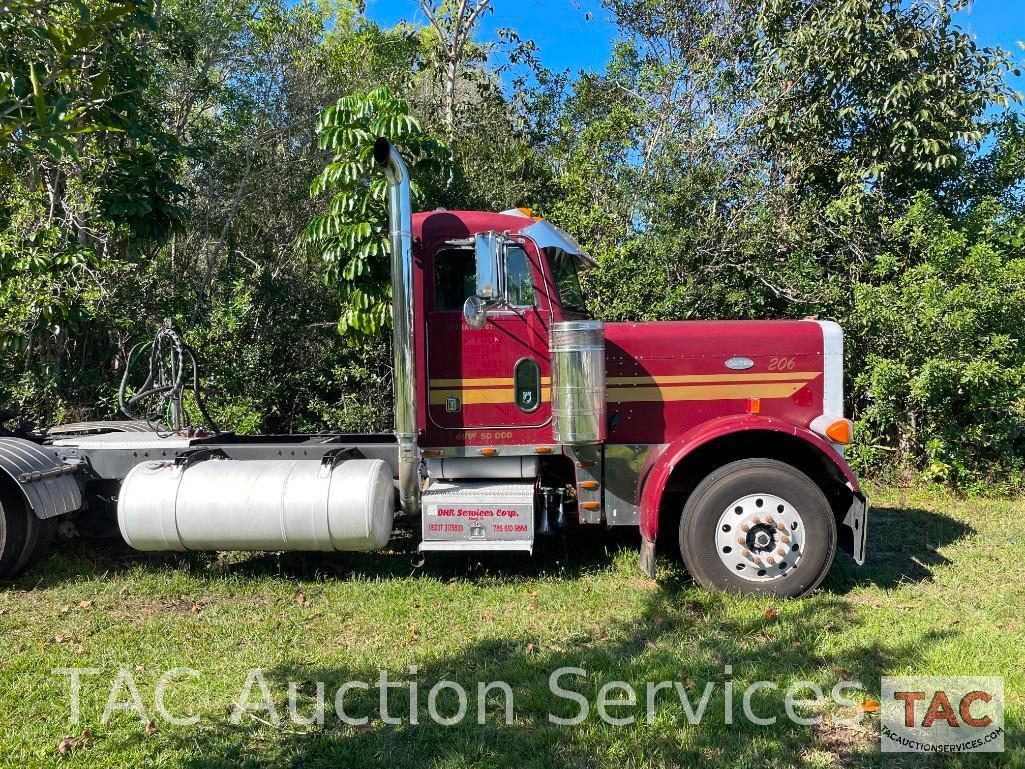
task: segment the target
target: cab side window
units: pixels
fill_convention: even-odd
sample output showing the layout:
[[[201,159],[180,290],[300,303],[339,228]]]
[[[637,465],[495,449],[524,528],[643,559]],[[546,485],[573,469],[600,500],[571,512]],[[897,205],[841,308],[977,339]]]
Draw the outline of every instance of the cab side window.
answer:
[[[528,307],[535,305],[535,292],[530,264],[525,251],[520,245],[510,244],[507,249],[505,260],[505,274],[506,298],[509,304],[514,307]]]
[[[476,269],[473,249],[457,248],[445,248],[437,252],[434,257],[435,295],[435,311],[461,311],[465,300],[476,292]],[[530,307],[535,305],[536,294],[530,262],[525,251],[520,245],[510,244],[506,250],[504,275],[506,300],[511,307]]]
[[[439,250],[434,258],[435,288],[435,311],[461,311],[465,300],[475,292],[475,264],[473,249],[450,249]]]

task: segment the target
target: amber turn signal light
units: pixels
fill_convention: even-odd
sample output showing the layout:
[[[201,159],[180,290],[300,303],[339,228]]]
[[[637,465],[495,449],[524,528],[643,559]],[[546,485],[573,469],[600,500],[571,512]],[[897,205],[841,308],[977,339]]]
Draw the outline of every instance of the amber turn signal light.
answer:
[[[840,419],[830,424],[825,431],[827,437],[834,442],[841,444],[848,444],[852,441],[853,429],[851,421],[846,419]]]

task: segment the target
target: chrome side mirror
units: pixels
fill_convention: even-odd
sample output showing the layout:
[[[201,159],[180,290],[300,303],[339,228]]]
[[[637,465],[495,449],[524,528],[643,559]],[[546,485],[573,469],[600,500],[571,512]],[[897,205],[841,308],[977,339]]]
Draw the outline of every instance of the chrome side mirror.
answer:
[[[483,327],[487,319],[487,308],[483,300],[478,296],[471,296],[466,299],[463,308],[463,317],[468,326],[473,329],[479,329]]]
[[[500,261],[504,240],[498,233],[490,232],[475,235],[476,296],[481,300],[490,301],[498,299],[501,295],[500,277],[501,273]]]

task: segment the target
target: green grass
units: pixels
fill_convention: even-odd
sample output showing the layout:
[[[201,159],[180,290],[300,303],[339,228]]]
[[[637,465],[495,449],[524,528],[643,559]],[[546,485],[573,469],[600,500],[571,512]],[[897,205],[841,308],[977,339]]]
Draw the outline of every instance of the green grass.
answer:
[[[0,765],[16,767],[460,767],[464,766],[553,767],[1024,766],[1025,682],[1025,533],[1022,501],[959,501],[925,493],[884,492],[877,495],[870,519],[870,559],[862,569],[842,555],[821,590],[806,600],[778,601],[709,594],[690,583],[682,569],[663,557],[658,584],[639,575],[632,537],[593,534],[550,542],[537,557],[437,558],[421,571],[411,568],[408,540],[386,554],[350,556],[250,556],[228,563],[209,556],[151,557],[81,544],[66,548],[17,581],[0,587]],[[723,724],[724,665],[732,665],[736,692],[757,679],[772,679],[782,687],[807,678],[829,690],[843,676],[864,682],[867,697],[878,697],[880,675],[911,673],[1004,675],[1007,753],[948,759],[879,753],[876,715],[850,730],[834,723],[855,709],[824,708],[822,726]],[[345,726],[329,712],[334,691],[344,680],[376,681],[381,667],[394,679],[420,684],[420,724]],[[589,674],[574,685],[593,703],[603,682],[618,679],[633,683],[643,697],[631,726],[608,726],[595,717],[574,728],[550,725],[546,714],[573,715],[577,706],[549,692],[548,674],[561,666],[583,667]],[[157,678],[169,667],[201,670],[199,680],[181,680],[168,689],[169,710],[200,715],[200,724],[187,727],[158,723],[159,732],[150,735],[134,715],[119,711],[104,725],[100,718],[118,667],[129,668],[150,711]],[[315,680],[328,685],[329,715],[325,726],[270,725],[265,712],[232,725],[228,719],[250,668],[260,667],[283,714],[288,681],[300,683],[300,713],[310,713]],[[466,685],[471,712],[476,713],[476,681],[505,680],[515,691],[516,718],[507,726],[497,702],[489,702],[486,723],[444,727],[429,720],[426,691],[442,678]],[[662,680],[682,681],[697,700],[705,681],[719,682],[702,723],[691,726],[670,697],[660,697],[651,723],[644,719],[643,684]],[[58,667],[93,667],[103,672],[84,681],[81,725],[70,723],[67,680],[50,672]],[[346,701],[351,716],[376,712],[377,691],[353,692]],[[759,713],[783,715],[782,693],[765,692],[754,699]],[[58,742],[89,728],[89,743],[58,757]],[[402,714],[405,691],[392,694],[392,713]]]

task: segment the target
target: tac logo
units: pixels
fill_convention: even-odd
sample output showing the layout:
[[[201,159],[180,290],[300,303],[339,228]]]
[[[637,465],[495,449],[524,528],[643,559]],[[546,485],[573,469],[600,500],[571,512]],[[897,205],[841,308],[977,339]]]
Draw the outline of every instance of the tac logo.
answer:
[[[882,678],[880,723],[881,727],[881,751],[886,752],[1001,752],[1004,748],[1003,714],[1004,710],[1003,678],[999,677],[941,676],[896,676]]]

